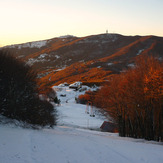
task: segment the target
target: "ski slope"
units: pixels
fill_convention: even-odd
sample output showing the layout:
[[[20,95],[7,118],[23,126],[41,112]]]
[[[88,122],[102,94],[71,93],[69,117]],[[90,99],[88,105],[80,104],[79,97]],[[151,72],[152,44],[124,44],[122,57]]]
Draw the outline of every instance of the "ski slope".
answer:
[[[57,94],[61,101],[61,106],[57,107],[59,119],[58,124],[54,129],[48,128],[40,129],[42,130],[26,129],[22,128],[9,123],[5,124],[0,124],[0,163],[163,163],[163,144],[151,141],[147,141],[142,139],[124,138],[118,136],[118,134],[98,131],[102,123],[106,118],[100,114],[96,108],[94,107],[95,117],[91,117],[85,113],[86,107],[85,105],[77,104],[75,102],[75,97],[84,92],[77,92],[72,90],[67,87],[60,89],[57,86]],[[59,96],[67,94],[65,96]]]
[[[76,128],[63,126],[58,126],[53,129],[34,130],[30,129],[24,129],[12,126],[5,126],[0,125],[0,162],[3,163],[163,163],[163,145],[153,144],[149,142],[142,140],[138,140],[127,138],[120,138],[115,134],[109,133],[105,133],[83,129]]]
[[[83,94],[90,89],[93,90],[98,88],[90,88],[86,86],[83,87],[87,90],[81,91],[76,91],[73,89],[69,89],[69,87],[61,87],[55,86],[54,89],[56,90],[58,98],[61,100],[61,105],[57,107],[58,114],[59,116],[58,125],[62,125],[80,128],[84,128],[98,130],[100,129],[100,127],[105,120],[107,120],[98,110],[97,108],[80,104],[77,104],[75,101],[75,97],[77,97],[81,94]],[[94,113],[95,117],[91,117],[90,115]],[[86,111],[89,111],[89,114],[86,113]],[[64,94],[64,98],[63,96]]]

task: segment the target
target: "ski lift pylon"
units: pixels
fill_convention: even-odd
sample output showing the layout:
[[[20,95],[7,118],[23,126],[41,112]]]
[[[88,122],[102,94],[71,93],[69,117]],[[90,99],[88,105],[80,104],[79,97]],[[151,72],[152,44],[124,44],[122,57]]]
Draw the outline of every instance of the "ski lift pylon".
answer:
[[[87,102],[85,113],[89,114],[89,112],[91,117],[95,117],[94,110],[93,109],[92,102],[88,101],[88,104]],[[90,109],[91,106],[91,111]]]

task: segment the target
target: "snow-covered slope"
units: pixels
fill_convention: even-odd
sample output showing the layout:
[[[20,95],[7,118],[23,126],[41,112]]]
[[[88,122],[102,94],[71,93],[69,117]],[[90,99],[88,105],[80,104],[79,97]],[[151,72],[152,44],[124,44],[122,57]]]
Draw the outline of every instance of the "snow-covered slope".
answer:
[[[74,91],[66,87],[56,87],[58,96],[61,101],[61,106],[57,107],[59,118],[58,125],[53,129],[46,128],[39,130],[28,129],[24,129],[13,124],[0,124],[0,163],[163,163],[163,144],[151,141],[151,142],[144,140],[140,139],[124,138],[120,137],[115,133],[109,133],[92,130],[91,129],[98,129],[105,118],[105,117],[99,114],[98,110],[94,109],[95,113],[95,117],[91,117],[85,113],[86,107],[85,105],[77,104],[75,102],[75,97],[84,92]]]
[[[84,94],[86,90],[92,89],[91,90],[96,89],[98,88],[90,88],[86,86],[84,86],[81,88],[85,91],[76,91],[73,89],[69,89],[69,87],[62,87],[54,86],[53,88],[57,91],[57,95],[58,97],[61,101],[61,106],[59,106],[57,107],[59,118],[58,124],[61,125],[71,126],[81,128],[86,128],[99,130],[100,128],[100,127],[105,120],[108,120],[102,115],[101,115],[97,108],[88,106],[80,104],[77,104],[75,101],[75,97],[77,97],[81,94]],[[89,116],[94,113],[95,117],[93,117]],[[89,110],[89,114],[86,113],[86,110]]]
[[[24,129],[16,127],[9,127],[0,125],[0,162],[3,163],[163,163],[163,146],[150,143],[146,141],[126,138],[121,138],[114,134],[108,133],[102,133],[97,131],[93,131],[68,127],[64,126],[59,126],[54,129],[46,129],[40,130]]]

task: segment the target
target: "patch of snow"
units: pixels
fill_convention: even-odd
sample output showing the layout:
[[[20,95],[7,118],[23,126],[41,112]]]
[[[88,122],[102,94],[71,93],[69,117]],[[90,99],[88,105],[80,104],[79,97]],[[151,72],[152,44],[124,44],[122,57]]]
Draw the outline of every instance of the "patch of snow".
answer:
[[[41,55],[37,58],[42,59],[44,58],[49,55],[45,53],[43,54],[39,54]]]
[[[82,63],[86,62],[83,60],[78,61],[81,63]]]
[[[56,59],[59,59],[60,57],[61,56],[55,55]]]
[[[27,59],[29,60],[25,63],[31,66],[35,63],[40,62],[49,62],[50,60],[51,59],[47,59],[43,58],[46,56],[42,55],[44,56],[39,56],[37,59],[33,58]]]
[[[65,66],[59,69],[57,69],[54,71],[59,71],[63,70],[68,66]]]
[[[25,63],[31,66],[35,63],[35,59],[31,58],[29,59],[27,59],[29,60]]]
[[[114,64],[115,63],[109,63],[106,65],[110,66]]]
[[[82,84],[82,82],[78,82],[80,81],[73,83],[69,85],[69,88],[80,88]]]
[[[46,39],[45,41],[41,41],[31,42],[19,45],[18,44],[18,49],[25,48],[40,48],[44,46],[46,46],[47,42]]]
[[[140,49],[136,55],[140,55],[144,50],[145,49],[141,49],[141,51]]]
[[[134,63],[131,63],[126,66],[131,67],[133,67],[134,69],[135,65]]]
[[[61,87],[65,87],[67,84],[67,82],[63,83],[62,83],[58,85],[59,89]]]
[[[6,47],[11,48],[16,48],[20,49],[25,48],[40,48],[44,46],[46,46],[48,41],[46,40],[42,41],[38,41],[25,43],[16,45],[10,45]]]

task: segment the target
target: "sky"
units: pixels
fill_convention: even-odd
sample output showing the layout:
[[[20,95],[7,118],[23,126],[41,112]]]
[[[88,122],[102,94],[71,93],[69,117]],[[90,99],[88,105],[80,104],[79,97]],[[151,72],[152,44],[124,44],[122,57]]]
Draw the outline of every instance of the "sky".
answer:
[[[163,0],[0,0],[0,47],[7,45],[23,43],[33,41],[43,40],[61,36],[66,35],[72,35],[80,37],[104,33],[105,33],[107,29],[109,33],[118,33],[124,35],[152,35],[163,36]]]

